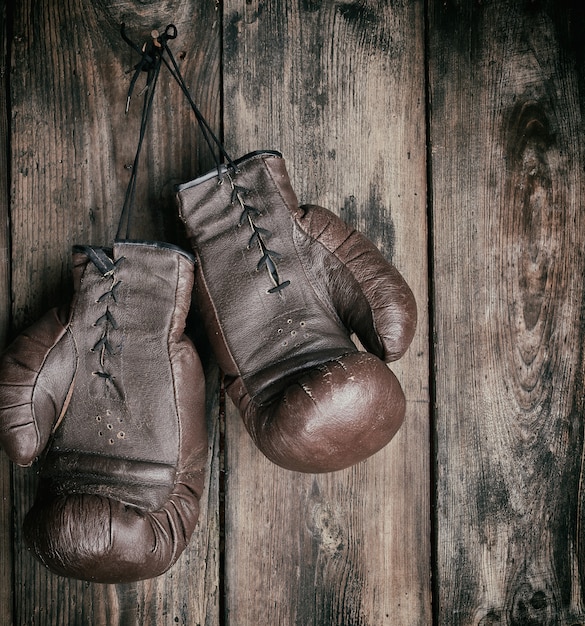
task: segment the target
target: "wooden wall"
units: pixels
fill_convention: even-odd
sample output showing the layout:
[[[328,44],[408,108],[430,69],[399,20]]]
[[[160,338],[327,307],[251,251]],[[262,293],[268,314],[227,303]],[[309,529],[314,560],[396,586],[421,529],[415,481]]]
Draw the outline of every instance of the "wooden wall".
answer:
[[[147,41],[150,31],[174,22],[179,32],[173,46],[193,95],[209,121],[235,156],[263,148],[283,151],[299,200],[328,206],[371,238],[408,279],[419,304],[419,329],[408,354],[393,367],[405,390],[408,404],[406,423],[388,448],[352,469],[327,475],[303,475],[276,468],[254,448],[230,402],[222,397],[217,370],[200,340],[208,381],[209,460],[207,484],[199,526],[187,551],[165,576],[132,585],[96,585],[56,577],[37,564],[22,545],[20,526],[34,496],[35,469],[14,468],[0,455],[0,623],[20,625],[358,626],[585,625],[585,533],[583,529],[584,243],[584,11],[569,0],[335,0],[165,0],[158,2],[131,0],[25,0],[0,3],[0,329],[3,343],[70,293],[70,248],[77,243],[108,245],[114,236],[137,140],[140,99],[123,115],[135,54],[118,36],[121,21],[136,42]],[[207,171],[213,164],[179,89],[162,73],[139,174],[135,236],[184,244],[173,200],[173,185]]]
[[[433,3],[429,15],[429,91],[433,272],[436,506],[436,559],[437,607],[441,624],[585,624],[582,463],[583,434],[584,247],[585,243],[583,85],[583,8],[562,2]]]

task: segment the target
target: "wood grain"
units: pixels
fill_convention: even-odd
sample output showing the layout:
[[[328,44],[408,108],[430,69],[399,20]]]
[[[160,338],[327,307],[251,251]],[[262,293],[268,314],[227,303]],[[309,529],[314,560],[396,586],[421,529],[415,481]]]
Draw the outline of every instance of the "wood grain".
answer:
[[[119,37],[120,21],[126,21],[129,35],[140,45],[149,38],[152,28],[164,29],[172,20],[180,34],[172,44],[186,79],[197,91],[201,106],[211,123],[218,124],[220,113],[219,17],[215,3],[176,2],[148,3],[127,1],[114,3],[74,0],[66,3],[25,1],[14,7],[11,88],[12,126],[11,140],[14,331],[20,330],[70,293],[70,249],[73,244],[110,245],[114,237],[138,137],[141,97],[135,94],[128,116],[123,113],[132,69],[139,57]],[[17,470],[14,482],[16,521],[14,583],[15,624],[203,624],[211,626],[219,622],[219,525],[217,397],[217,372],[208,364],[210,447],[207,484],[198,527],[187,551],[167,574],[152,581],[118,586],[86,584],[53,576],[31,558],[23,546],[19,526],[34,497],[35,470]],[[141,163],[131,238],[180,242],[173,196],[174,183],[191,178],[212,165],[207,154],[198,149],[200,139],[183,96],[166,72],[161,74]]]
[[[4,348],[9,331],[11,310],[10,208],[9,169],[9,109],[7,82],[7,69],[9,41],[8,24],[10,16],[5,2],[0,2],[0,349]],[[7,623],[12,623],[12,563],[13,557],[11,477],[11,467],[6,455],[0,452],[0,614]]]
[[[498,624],[514,626],[526,625],[584,623],[581,460],[583,453],[583,235],[583,78],[581,46],[582,15],[571,15],[564,3],[447,2],[430,4],[429,37],[433,212],[437,423],[437,590],[438,624]]]
[[[407,278],[419,303],[419,330],[407,355],[392,367],[405,389],[408,405],[406,424],[386,450],[351,469],[327,475],[302,475],[274,467],[254,446],[228,400],[224,443],[217,373],[194,315],[189,326],[206,362],[211,457],[200,523],[188,550],[166,576],[132,585],[92,585],[52,576],[23,547],[20,525],[34,497],[35,470],[11,470],[4,454],[0,455],[0,621],[22,625],[148,625],[459,626],[585,624],[584,402],[585,366],[584,214],[585,10],[569,0],[500,1],[298,0],[149,1],[27,0],[0,8],[0,345],[70,294],[70,245],[112,243],[134,154],[141,101],[136,92],[128,117],[122,113],[136,55],[119,38],[121,21],[138,44],[172,21],[180,31],[173,47],[197,103],[234,156],[261,148],[282,150],[299,200],[325,205],[370,237]],[[206,171],[213,163],[179,91],[163,73],[143,154],[133,236],[184,244],[175,216],[173,185]],[[433,449],[429,450],[429,363],[433,364]],[[433,305],[433,355],[429,354],[427,295]],[[432,257],[427,265],[427,187]],[[431,610],[431,573],[434,581],[434,606]]]
[[[430,535],[429,500],[427,298],[423,14],[423,2],[336,2],[304,1],[296,3],[228,0],[224,5],[224,50],[225,132],[227,147],[236,157],[255,149],[282,150],[299,200],[326,205],[369,236],[403,273],[415,291],[420,313],[419,332],[407,356],[393,368],[404,386],[408,402],[407,421],[394,441],[381,453],[354,468],[328,475],[303,475],[274,468],[254,447],[230,404],[226,427],[226,623],[241,626],[264,624],[343,625],[430,624]]]

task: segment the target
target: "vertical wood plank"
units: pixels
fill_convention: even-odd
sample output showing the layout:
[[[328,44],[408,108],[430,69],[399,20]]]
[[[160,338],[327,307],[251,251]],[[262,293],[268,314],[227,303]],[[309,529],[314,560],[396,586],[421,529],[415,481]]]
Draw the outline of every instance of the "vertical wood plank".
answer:
[[[254,149],[277,149],[283,152],[299,201],[326,205],[369,236],[403,273],[415,291],[420,313],[418,334],[406,357],[393,367],[405,389],[408,405],[406,422],[396,439],[381,453],[349,470],[318,476],[288,472],[270,464],[253,446],[230,403],[226,427],[227,470],[226,515],[226,624],[241,626],[264,624],[371,626],[402,624],[429,626],[430,618],[429,474],[426,225],[425,116],[422,2],[351,2],[226,0],[224,7],[225,134],[228,148],[236,157]]]
[[[9,69],[7,65],[9,44],[8,39],[8,21],[10,17],[5,1],[1,1],[0,6],[0,293],[2,298],[0,309],[0,347],[5,345],[9,329],[11,312],[10,307],[11,296],[10,269],[10,200],[9,177],[9,99],[7,73]]]
[[[128,116],[123,116],[127,90],[137,56],[118,35],[121,21],[126,22],[129,35],[141,46],[153,28],[163,29],[172,21],[180,34],[172,44],[187,81],[196,89],[204,114],[216,125],[220,115],[219,80],[220,22],[216,4],[189,1],[152,3],[73,0],[64,3],[24,1],[15,5],[11,87],[13,125],[12,154],[14,330],[18,331],[70,294],[70,249],[73,244],[110,245],[113,239],[138,139],[141,98],[136,94]],[[192,624],[218,625],[219,590],[218,451],[216,375],[212,367],[208,372],[210,448],[207,483],[198,527],[187,551],[166,575],[140,583],[114,586],[83,583],[54,576],[32,559],[23,546],[19,526],[34,497],[35,482],[34,471],[16,470],[14,484],[16,517],[15,558],[15,624],[78,624]],[[167,73],[162,71],[142,157],[132,238],[180,242],[173,193],[174,184],[212,166],[207,154],[198,152],[199,138],[182,94]]]
[[[9,43],[8,39],[10,14],[6,1],[0,1],[0,8],[0,350],[4,348],[9,330],[11,310],[11,289],[10,274],[11,270],[10,247],[10,201],[9,178],[9,101],[7,71]],[[0,453],[0,615],[8,624],[12,623],[12,563],[13,559],[11,477],[11,467],[5,453]]]
[[[584,622],[582,527],[583,375],[584,174],[582,10],[568,2],[429,2],[431,122],[437,416],[438,624],[467,625],[575,624]]]

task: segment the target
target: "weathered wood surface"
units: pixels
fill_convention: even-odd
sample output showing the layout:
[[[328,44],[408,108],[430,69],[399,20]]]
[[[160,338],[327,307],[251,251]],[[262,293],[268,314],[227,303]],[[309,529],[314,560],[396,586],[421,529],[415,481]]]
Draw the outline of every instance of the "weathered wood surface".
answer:
[[[570,2],[461,1],[429,3],[430,127],[434,248],[434,297],[436,357],[437,579],[437,624],[518,625],[585,624],[583,540],[583,436],[584,244],[585,234],[583,158],[585,145],[583,117],[583,9]]]
[[[0,7],[0,351],[4,347],[9,330],[11,310],[10,215],[9,170],[8,142],[9,138],[7,79],[7,52],[9,44],[7,28],[7,13],[5,4],[1,2]],[[0,614],[7,624],[12,623],[12,517],[11,494],[11,467],[6,455],[1,454],[0,459]]]
[[[243,626],[262,624],[329,626],[429,625],[430,621],[430,561],[427,300],[423,2],[270,2],[229,0],[224,3],[224,33],[225,133],[227,149],[237,157],[255,149],[277,149],[283,153],[299,201],[326,205],[368,235],[399,268],[414,289],[420,309],[419,331],[408,355],[393,368],[403,385],[409,403],[406,423],[395,440],[381,453],[352,469],[328,475],[304,475],[279,469],[264,459],[251,442],[231,404],[226,418],[226,553],[225,557],[226,625]]]
[[[299,200],[326,205],[368,235],[401,270],[415,291],[420,315],[418,334],[406,357],[393,366],[409,401],[406,424],[388,448],[353,469],[329,475],[301,475],[274,467],[254,447],[228,400],[224,458],[215,370],[209,367],[210,468],[200,523],[189,549],[165,577],[130,585],[90,585],[53,576],[31,558],[22,544],[20,524],[34,497],[34,470],[10,469],[4,454],[0,458],[0,622],[18,625],[138,624],[411,626],[572,625],[585,624],[585,583],[583,498],[584,268],[584,11],[569,0],[464,2],[274,0],[173,1],[28,1],[0,4],[0,343],[70,294],[70,247],[76,243],[111,243],[136,145],[140,100],[136,94],[129,116],[122,115],[135,54],[119,39],[118,28],[123,20],[137,43],[172,20],[180,31],[174,47],[193,93],[214,129],[224,129],[228,149],[237,156],[260,147],[283,151]],[[137,200],[136,237],[178,241],[172,185],[203,172],[213,164],[179,91],[163,73],[144,151]],[[434,353],[429,355],[427,300],[431,294]],[[434,432],[429,434],[429,380],[433,388]],[[428,290],[427,223],[431,229],[431,286]]]
[[[12,267],[14,332],[21,329],[70,293],[70,251],[73,243],[108,245],[112,244],[137,142],[142,99],[138,94],[144,81],[139,82],[128,116],[124,116],[126,93],[138,56],[120,39],[119,24],[126,21],[129,35],[141,46],[153,28],[164,29],[172,20],[180,32],[173,44],[187,80],[196,87],[203,111],[214,125],[219,125],[220,21],[215,3],[174,2],[164,3],[74,1],[65,3],[48,1],[15,3],[13,8],[11,88],[12,228],[13,262]],[[67,580],[50,574],[24,550],[20,532],[21,522],[34,497],[34,470],[14,470],[15,539],[14,544],[14,624],[72,624],[186,624],[217,625],[219,609],[218,436],[217,419],[210,419],[210,456],[208,477],[199,524],[189,548],[168,574],[151,581],[124,585],[94,585]],[[131,238],[175,241],[178,236],[172,185],[212,166],[207,154],[199,150],[200,140],[181,92],[167,73],[161,73],[139,173],[135,218],[132,223]],[[218,415],[213,372],[209,379],[210,417]]]

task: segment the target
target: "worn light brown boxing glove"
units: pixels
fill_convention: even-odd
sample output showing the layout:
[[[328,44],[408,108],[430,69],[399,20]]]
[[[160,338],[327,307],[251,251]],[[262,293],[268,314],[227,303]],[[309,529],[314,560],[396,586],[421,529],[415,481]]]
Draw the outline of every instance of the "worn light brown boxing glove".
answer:
[[[299,207],[280,153],[259,151],[179,187],[180,212],[198,262],[196,274],[197,299],[214,352],[225,375],[226,387],[255,443],[268,458],[287,469],[310,472],[324,472],[348,467],[377,452],[393,438],[405,416],[405,399],[399,383],[385,363],[399,358],[411,343],[416,323],[416,307],[412,292],[395,267],[388,262],[371,242],[328,210],[314,205]],[[349,337],[354,331],[368,352],[359,351]]]
[[[207,451],[203,373],[198,355],[184,331],[193,286],[193,257],[168,244],[119,242],[110,249],[83,247],[75,249],[73,260],[74,297],[66,310],[52,310],[17,338],[0,358],[0,444],[15,463],[28,465],[41,455],[38,495],[25,520],[25,537],[34,554],[50,569],[58,574],[92,581],[118,583],[153,577],[163,573],[175,562],[186,546],[197,522]]]

